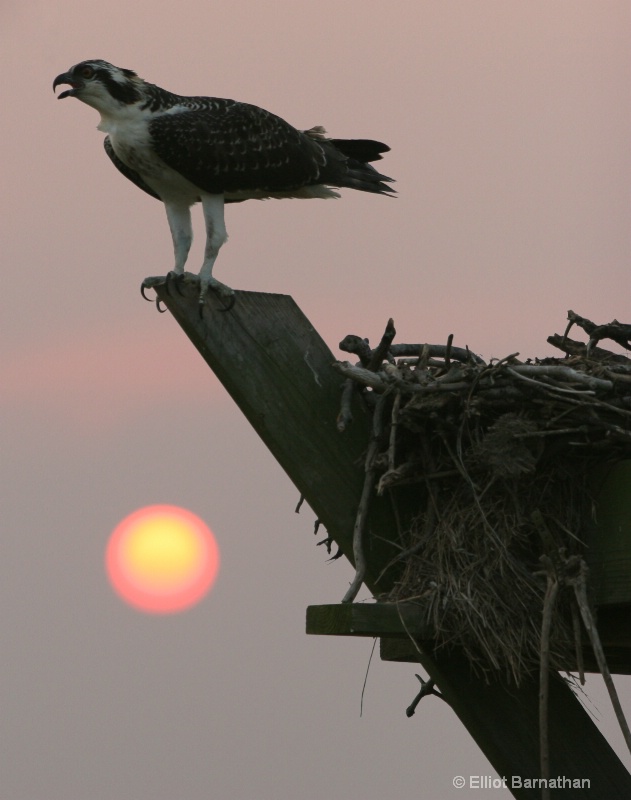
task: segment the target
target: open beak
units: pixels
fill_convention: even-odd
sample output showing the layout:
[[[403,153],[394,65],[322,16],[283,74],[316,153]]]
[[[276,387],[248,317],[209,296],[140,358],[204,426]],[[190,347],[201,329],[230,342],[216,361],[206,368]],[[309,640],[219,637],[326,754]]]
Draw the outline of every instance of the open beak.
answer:
[[[58,97],[59,100],[71,96],[75,96],[78,90],[84,86],[83,82],[76,80],[69,72],[60,74],[56,77],[53,83],[53,91],[58,86],[62,84],[67,84],[71,86],[71,89],[63,91]]]

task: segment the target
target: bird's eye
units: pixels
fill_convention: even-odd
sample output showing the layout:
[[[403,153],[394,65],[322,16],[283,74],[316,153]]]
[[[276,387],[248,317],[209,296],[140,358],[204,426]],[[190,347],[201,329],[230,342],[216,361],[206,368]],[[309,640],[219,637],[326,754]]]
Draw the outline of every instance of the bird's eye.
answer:
[[[87,79],[89,79],[93,77],[95,73],[95,69],[90,66],[84,66],[83,68],[82,66],[80,73],[82,78]]]

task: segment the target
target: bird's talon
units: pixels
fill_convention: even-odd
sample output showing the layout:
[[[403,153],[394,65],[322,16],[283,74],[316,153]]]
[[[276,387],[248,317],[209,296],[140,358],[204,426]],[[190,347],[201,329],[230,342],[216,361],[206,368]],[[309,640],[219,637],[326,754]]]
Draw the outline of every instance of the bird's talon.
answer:
[[[162,302],[160,298],[156,296],[155,305],[156,303],[156,308],[159,313],[164,313],[167,311],[167,307],[161,308],[161,304]]]
[[[140,289],[141,294],[144,299],[149,302],[153,302],[153,298],[148,297],[145,293],[145,289],[147,288],[144,283],[142,283]]]

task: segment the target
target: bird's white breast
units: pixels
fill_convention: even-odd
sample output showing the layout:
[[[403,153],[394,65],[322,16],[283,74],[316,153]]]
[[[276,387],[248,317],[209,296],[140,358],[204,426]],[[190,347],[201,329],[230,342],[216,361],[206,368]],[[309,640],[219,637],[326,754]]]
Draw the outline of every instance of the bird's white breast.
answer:
[[[149,128],[150,120],[158,115],[147,110],[143,111],[137,106],[133,106],[118,115],[102,116],[98,129],[108,133],[115,153],[127,166],[138,173],[146,183],[158,193],[163,201],[180,202],[191,205],[199,200],[199,189],[180,174],[166,164],[153,150]],[[181,109],[176,107],[164,113],[174,113]]]

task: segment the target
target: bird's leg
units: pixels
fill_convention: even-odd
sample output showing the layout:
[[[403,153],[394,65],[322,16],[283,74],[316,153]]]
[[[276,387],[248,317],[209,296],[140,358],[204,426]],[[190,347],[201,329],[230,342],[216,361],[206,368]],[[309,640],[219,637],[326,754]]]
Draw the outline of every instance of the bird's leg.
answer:
[[[179,293],[179,284],[184,274],[184,269],[193,239],[190,206],[182,204],[165,203],[166,211],[173,242],[175,261],[174,268],[165,276],[148,277],[142,282],[141,289],[142,296],[147,299],[144,290],[160,284],[165,284],[168,292],[170,284],[174,282]]]
[[[166,285],[168,291],[170,280],[175,279],[176,289],[180,292],[179,283],[184,273],[184,269],[192,243],[193,238],[190,206],[166,204],[167,217],[172,235],[175,261],[173,270],[166,275]]]
[[[223,195],[202,195],[202,203],[207,236],[204,259],[199,275],[200,283],[200,293],[199,297],[200,313],[203,307],[208,290],[210,289],[218,294],[220,298],[227,301],[226,311],[234,305],[234,290],[214,278],[212,272],[219,250],[228,238],[224,218],[224,200]]]

